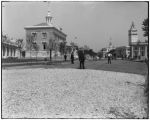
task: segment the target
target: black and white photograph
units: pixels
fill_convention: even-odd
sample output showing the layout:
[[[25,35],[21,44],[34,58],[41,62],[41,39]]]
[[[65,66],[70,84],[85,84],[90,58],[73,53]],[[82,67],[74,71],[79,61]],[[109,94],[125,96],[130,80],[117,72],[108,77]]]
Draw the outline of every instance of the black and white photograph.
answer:
[[[149,119],[149,1],[1,1],[1,119]]]

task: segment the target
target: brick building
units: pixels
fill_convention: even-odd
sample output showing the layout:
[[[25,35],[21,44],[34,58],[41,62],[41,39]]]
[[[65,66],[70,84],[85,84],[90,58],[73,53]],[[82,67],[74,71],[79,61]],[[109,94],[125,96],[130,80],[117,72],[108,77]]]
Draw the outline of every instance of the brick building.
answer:
[[[109,42],[109,46],[105,48],[103,48],[101,49],[102,57],[102,58],[106,58],[107,57],[107,53],[110,52],[110,51],[115,49],[115,48],[112,44],[112,42]]]
[[[52,21],[52,16],[51,16],[49,11],[48,10],[48,15],[46,17],[46,21],[45,23],[41,23],[37,25],[31,26],[27,26],[25,27],[26,33],[26,52],[25,57],[39,57],[46,58],[50,56],[50,49],[52,52],[52,57],[55,56],[60,56],[61,52],[60,49],[60,45],[63,44],[64,44],[65,47],[66,41],[66,34],[62,32],[62,29],[58,28],[53,25],[51,21]],[[37,49],[34,48],[33,45],[36,45],[37,47]]]

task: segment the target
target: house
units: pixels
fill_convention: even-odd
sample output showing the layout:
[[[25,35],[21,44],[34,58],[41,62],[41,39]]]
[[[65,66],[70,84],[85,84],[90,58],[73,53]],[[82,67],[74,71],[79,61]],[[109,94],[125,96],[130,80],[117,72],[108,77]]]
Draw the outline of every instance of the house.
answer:
[[[52,24],[52,17],[50,13],[50,11],[48,11],[48,15],[46,17],[46,22],[31,26],[27,26],[25,27],[26,35],[26,52],[25,57],[36,57],[45,58],[50,57],[50,53],[52,56],[53,57],[60,56],[61,54],[60,45],[63,44],[64,44],[64,47],[66,43],[66,39],[67,35],[63,32],[62,33],[62,28],[60,29]],[[34,49],[33,45],[37,46],[38,49]]]

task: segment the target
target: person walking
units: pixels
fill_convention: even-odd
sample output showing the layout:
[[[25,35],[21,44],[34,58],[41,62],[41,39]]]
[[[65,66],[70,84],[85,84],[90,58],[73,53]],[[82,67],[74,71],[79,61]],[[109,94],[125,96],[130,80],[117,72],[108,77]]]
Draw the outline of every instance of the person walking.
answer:
[[[74,64],[74,53],[72,51],[71,56],[71,63]]]
[[[85,60],[84,50],[79,50],[78,53],[80,64],[80,69],[85,69],[85,68],[84,64]]]
[[[110,53],[108,53],[108,64],[111,64],[111,60],[112,54]]]

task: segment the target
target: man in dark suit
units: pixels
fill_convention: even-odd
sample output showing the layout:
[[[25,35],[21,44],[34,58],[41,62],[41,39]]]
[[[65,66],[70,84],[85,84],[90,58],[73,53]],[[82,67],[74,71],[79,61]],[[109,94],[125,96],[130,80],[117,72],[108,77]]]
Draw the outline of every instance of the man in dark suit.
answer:
[[[85,69],[85,68],[84,64],[85,60],[84,50],[82,49],[81,48],[78,52],[79,59],[80,63],[80,69]]]
[[[74,64],[74,53],[72,51],[71,56],[71,63]]]

